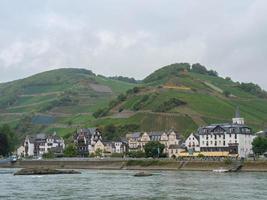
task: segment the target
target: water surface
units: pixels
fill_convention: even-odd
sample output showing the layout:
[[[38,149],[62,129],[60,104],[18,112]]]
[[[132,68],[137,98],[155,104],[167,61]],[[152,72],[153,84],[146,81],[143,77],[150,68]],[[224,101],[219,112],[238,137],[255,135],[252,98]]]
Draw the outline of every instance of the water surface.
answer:
[[[81,170],[82,174],[66,175],[30,176],[13,176],[15,169],[0,169],[0,199],[17,200],[23,199],[28,200],[47,199],[52,200],[81,199],[152,199],[174,199],[189,200],[193,199],[200,200],[229,200],[233,199],[240,200],[267,200],[267,173],[246,173],[218,174],[211,172],[165,172],[156,171],[154,176],[148,177],[132,177],[137,171],[132,171],[86,170]]]

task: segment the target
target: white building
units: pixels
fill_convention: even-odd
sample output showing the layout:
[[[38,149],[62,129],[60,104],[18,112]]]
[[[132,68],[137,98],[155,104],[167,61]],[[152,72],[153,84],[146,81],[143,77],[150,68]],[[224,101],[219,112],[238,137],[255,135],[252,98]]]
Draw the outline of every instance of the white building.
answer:
[[[239,157],[247,157],[248,155],[253,153],[252,148],[252,143],[255,137],[255,136],[252,132],[251,128],[250,128],[244,124],[244,119],[240,118],[239,111],[237,109],[236,117],[232,120],[233,122],[229,124],[215,124],[199,128],[197,135],[199,135],[200,151],[203,152],[227,152],[231,155],[235,155]]]
[[[199,135],[192,133],[191,133],[187,139],[186,138],[185,145],[188,151],[193,152],[199,152],[200,150]]]
[[[55,133],[52,135],[38,134],[34,136],[26,136],[23,146],[24,148],[24,155],[22,156],[40,156],[44,154],[44,153],[48,153],[49,151],[50,150],[56,153],[62,153],[65,147],[64,139],[58,136]],[[21,147],[17,150],[21,152],[21,148],[23,148]]]

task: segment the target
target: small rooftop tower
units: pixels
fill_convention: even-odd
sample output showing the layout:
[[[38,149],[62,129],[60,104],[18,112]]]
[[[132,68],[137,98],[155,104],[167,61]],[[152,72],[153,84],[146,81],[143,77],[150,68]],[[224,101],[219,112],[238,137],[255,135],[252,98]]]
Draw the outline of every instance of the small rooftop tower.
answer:
[[[245,124],[244,119],[245,118],[241,118],[240,115],[240,111],[239,106],[237,106],[235,114],[235,118],[232,119],[233,124],[244,125]]]

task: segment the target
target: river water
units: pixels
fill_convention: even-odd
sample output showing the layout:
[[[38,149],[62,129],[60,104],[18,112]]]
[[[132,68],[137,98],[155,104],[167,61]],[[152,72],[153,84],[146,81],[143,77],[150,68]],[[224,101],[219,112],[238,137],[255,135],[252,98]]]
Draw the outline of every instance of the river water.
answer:
[[[149,177],[132,177],[138,171],[126,171],[122,170],[118,171],[102,170],[81,170],[82,174],[66,175],[30,176],[12,176],[16,169],[0,169],[0,200],[34,200],[45,199],[49,200],[86,199],[92,199],[96,200],[101,199],[154,199],[205,200],[229,200],[233,199],[240,200],[267,200],[267,173],[240,173],[218,174],[211,172],[160,172],[162,171],[152,172],[156,175]]]

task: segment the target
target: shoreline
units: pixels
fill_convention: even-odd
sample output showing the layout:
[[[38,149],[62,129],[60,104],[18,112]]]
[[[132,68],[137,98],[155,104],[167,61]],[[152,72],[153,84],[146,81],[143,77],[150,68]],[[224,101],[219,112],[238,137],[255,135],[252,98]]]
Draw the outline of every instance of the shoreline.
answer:
[[[72,160],[25,160],[21,161],[17,161],[16,163],[10,163],[0,164],[0,168],[28,168],[41,167],[59,169],[72,169],[105,170],[150,170],[173,171],[211,171],[215,169],[223,168],[227,169],[233,166],[235,164],[227,164],[222,161],[186,161],[164,160],[82,160],[76,161]],[[242,168],[239,172],[267,172],[267,161],[245,161]]]

